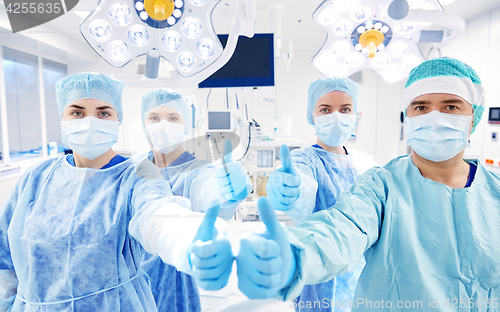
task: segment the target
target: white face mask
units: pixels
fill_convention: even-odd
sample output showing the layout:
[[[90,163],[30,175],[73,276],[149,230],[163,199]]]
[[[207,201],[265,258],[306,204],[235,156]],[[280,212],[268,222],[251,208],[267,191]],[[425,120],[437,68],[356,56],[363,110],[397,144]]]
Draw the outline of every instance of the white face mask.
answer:
[[[472,116],[465,116],[443,113],[435,111],[426,114],[406,119],[407,129],[407,144],[411,146],[417,154],[426,159],[436,162],[445,161],[451,159],[464,149],[470,146],[468,139]]]
[[[91,160],[107,152],[117,141],[117,137],[119,126],[119,122],[99,119],[94,117],[87,117],[85,118],[77,119],[65,121],[61,121],[61,128],[62,142],[67,145],[76,153],[86,158]]]
[[[165,120],[161,120],[160,122],[154,123],[146,123],[145,128],[146,135],[155,150],[162,152],[164,154],[168,154],[172,152],[179,146],[182,141],[184,137],[185,129],[184,125],[176,123],[169,122]]]
[[[330,114],[318,116],[314,116],[316,133],[321,141],[326,145],[334,147],[343,145],[349,138],[354,132],[356,123],[356,116],[352,114],[344,114],[337,112],[335,112]]]

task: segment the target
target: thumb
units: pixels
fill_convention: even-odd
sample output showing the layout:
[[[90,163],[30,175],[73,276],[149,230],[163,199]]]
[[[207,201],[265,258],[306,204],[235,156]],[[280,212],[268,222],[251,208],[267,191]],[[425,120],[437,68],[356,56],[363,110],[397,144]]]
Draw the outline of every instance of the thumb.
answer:
[[[232,154],[233,146],[232,148],[232,143],[230,140],[226,140],[223,151],[223,164],[225,164],[231,162]]]
[[[280,149],[280,160],[283,166],[284,172],[291,174],[295,176],[296,172],[293,166],[289,149],[287,145],[283,144]]]
[[[278,233],[282,226],[280,225],[276,215],[275,210],[272,206],[269,200],[265,197],[260,197],[257,204],[258,209],[259,213],[259,217],[265,225],[267,230],[272,238]]]
[[[210,202],[209,207],[210,207],[205,213],[205,217],[200,225],[196,234],[193,241],[201,240],[201,241],[205,242],[213,239],[216,233],[215,224],[217,218],[219,214],[220,208],[220,203],[218,199],[215,199]]]

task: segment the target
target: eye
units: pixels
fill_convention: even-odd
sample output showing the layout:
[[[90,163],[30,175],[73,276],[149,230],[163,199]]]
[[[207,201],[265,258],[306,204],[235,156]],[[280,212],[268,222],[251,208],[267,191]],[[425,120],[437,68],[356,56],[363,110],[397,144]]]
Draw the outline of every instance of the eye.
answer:
[[[83,116],[83,112],[79,110],[75,110],[71,112],[71,116],[72,115],[76,117],[81,117]]]
[[[347,107],[343,108],[341,110],[342,113],[350,113],[351,111],[351,109]]]
[[[148,118],[148,120],[154,122],[158,122],[159,120],[158,116],[154,115],[150,115]]]
[[[420,111],[424,111],[426,108],[426,106],[417,106],[416,105],[415,110]]]
[[[447,105],[446,108],[448,110],[456,110],[459,108],[457,106],[453,105]]]
[[[177,116],[171,116],[169,119],[170,122],[175,122],[179,120]]]
[[[323,108],[319,111],[322,113],[327,114],[330,112],[330,109],[328,108]]]
[[[99,113],[99,116],[104,118],[107,117],[111,116],[108,112],[104,111],[103,111]]]

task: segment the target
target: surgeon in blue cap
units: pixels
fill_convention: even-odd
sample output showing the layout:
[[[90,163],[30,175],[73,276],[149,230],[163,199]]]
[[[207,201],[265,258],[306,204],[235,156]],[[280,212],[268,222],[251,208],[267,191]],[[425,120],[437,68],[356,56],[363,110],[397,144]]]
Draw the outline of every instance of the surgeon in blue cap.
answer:
[[[139,160],[148,159],[161,169],[161,173],[169,184],[174,195],[189,198],[192,204],[191,209],[198,211],[207,211],[210,201],[217,199],[222,203],[219,216],[225,219],[231,219],[237,206],[252,190],[251,182],[242,165],[237,162],[232,162],[229,154],[226,163],[227,173],[223,167],[219,168],[212,164],[197,158],[183,148],[182,143],[191,123],[191,109],[186,100],[176,91],[164,89],[159,89],[146,94],[142,100],[142,118],[145,133],[151,147],[151,151],[137,157]],[[152,290],[159,311],[179,312],[183,311],[190,312],[201,311],[200,300],[196,281],[194,277],[178,271],[173,267],[163,262],[161,258],[150,254],[145,254],[142,261],[142,267],[149,276]],[[230,267],[224,271],[224,276],[217,286],[213,281],[209,283],[201,281],[200,287],[213,290],[225,287],[231,271]],[[230,184],[234,191],[223,193],[224,187]],[[230,264],[233,259],[230,249],[224,252],[231,255]],[[220,236],[220,240],[228,239]]]
[[[282,210],[298,224],[307,220],[312,214],[329,208],[334,205],[341,192],[347,190],[355,180],[357,176],[376,165],[375,160],[364,152],[345,147],[345,143],[354,132],[356,121],[356,111],[359,88],[355,82],[348,78],[342,77],[323,77],[311,83],[308,91],[307,120],[316,130],[317,140],[316,144],[301,150],[292,150],[291,155],[291,164],[289,170],[285,166],[271,174],[267,186],[267,194],[268,198],[277,210]],[[364,259],[356,270],[339,276],[335,279],[314,285],[306,285],[297,300],[303,303],[326,300],[336,302],[340,302],[352,300],[359,275],[364,265]],[[305,304],[296,307],[296,311],[351,311],[349,307],[318,306],[311,308]],[[287,163],[286,155],[281,155],[282,163]]]
[[[161,174],[141,179],[136,172],[136,163],[118,155],[111,149],[117,138],[119,125],[123,117],[121,97],[123,84],[102,74],[80,73],[61,79],[56,84],[57,101],[62,130],[62,140],[73,150],[73,154],[49,159],[31,167],[23,173],[14,189],[0,210],[0,280],[0,309],[14,312],[25,311],[157,311],[154,300],[146,275],[141,271],[140,261],[144,249],[184,272],[193,274],[189,257],[189,251],[204,214],[192,212],[190,201],[183,197],[174,196]],[[218,217],[214,222],[215,232],[224,232],[225,222]],[[4,286],[6,277],[10,277],[8,290]],[[17,278],[18,284],[12,282],[13,277]]]
[[[304,284],[323,282],[356,267],[364,253],[366,265],[361,274],[351,306],[354,311],[452,311],[495,311],[499,310],[500,284],[500,212],[500,175],[489,171],[476,159],[464,159],[464,153],[469,144],[469,138],[481,119],[484,108],[484,90],[478,75],[471,67],[456,59],[440,58],[424,62],[411,71],[403,93],[409,144],[412,149],[411,154],[394,159],[382,168],[374,168],[359,177],[349,190],[341,194],[333,207],[313,214],[307,221],[294,228],[277,231],[272,218],[267,219],[267,244],[255,243],[249,239],[241,242],[250,250],[259,251],[269,245],[278,245],[280,252],[273,257],[259,258],[250,265],[257,271],[277,259],[284,264],[266,272],[270,276],[277,274],[286,278],[270,280],[265,285],[249,284],[243,292],[259,298],[277,297],[283,300],[292,300],[292,305],[301,304],[293,298],[303,289]],[[271,207],[266,199],[258,205],[264,216]],[[257,275],[249,269],[239,275],[240,280]]]

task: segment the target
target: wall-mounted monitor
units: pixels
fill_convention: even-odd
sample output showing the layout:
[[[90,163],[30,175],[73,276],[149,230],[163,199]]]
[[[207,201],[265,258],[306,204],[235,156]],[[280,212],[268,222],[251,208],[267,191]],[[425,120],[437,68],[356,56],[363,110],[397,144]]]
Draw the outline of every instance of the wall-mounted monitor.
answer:
[[[272,33],[270,34],[256,34],[251,38],[240,36],[234,53],[229,61],[223,67],[199,84],[199,88],[214,88],[247,87],[274,86],[275,82],[274,67],[274,37]],[[221,42],[224,47],[226,46],[228,35],[218,35]]]
[[[491,124],[500,124],[500,107],[490,107],[489,110],[489,117],[488,122]]]

